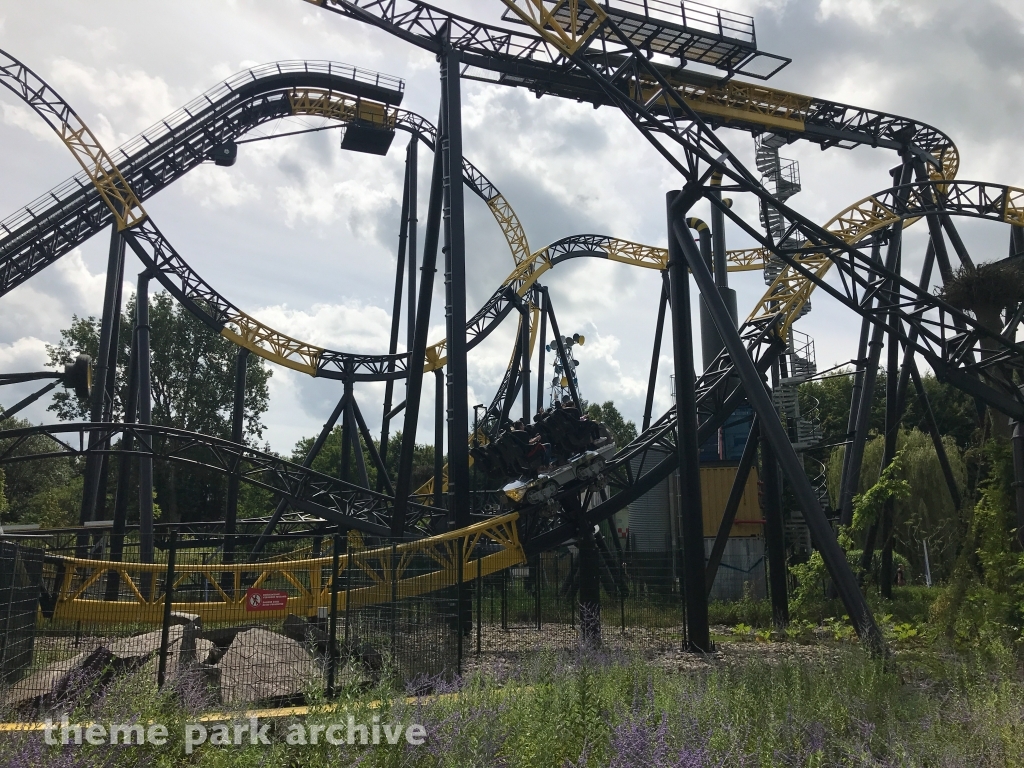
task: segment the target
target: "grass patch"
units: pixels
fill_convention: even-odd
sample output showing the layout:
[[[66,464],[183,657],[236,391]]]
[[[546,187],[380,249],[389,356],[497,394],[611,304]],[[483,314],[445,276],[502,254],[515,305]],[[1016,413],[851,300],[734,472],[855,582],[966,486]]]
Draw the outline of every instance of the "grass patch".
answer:
[[[901,652],[888,666],[867,657],[854,645],[825,645],[809,648],[773,642],[773,654],[729,654],[714,662],[682,658],[682,669],[657,658],[589,651],[570,654],[539,653],[504,679],[478,675],[455,682],[432,681],[440,696],[414,700],[396,695],[386,680],[376,690],[345,689],[333,713],[316,700],[308,716],[278,720],[267,746],[200,747],[191,755],[184,754],[184,726],[212,704],[185,681],[158,693],[138,675],[118,679],[93,705],[70,708],[72,722],[164,722],[171,736],[165,746],[46,747],[40,733],[0,734],[0,766],[40,766],[279,766],[505,766],[509,768],[667,766],[1017,766],[1024,764],[1024,687],[1012,656],[947,656],[931,650]],[[350,714],[357,723],[420,723],[427,729],[426,743],[371,746],[285,743],[293,725],[345,723]]]

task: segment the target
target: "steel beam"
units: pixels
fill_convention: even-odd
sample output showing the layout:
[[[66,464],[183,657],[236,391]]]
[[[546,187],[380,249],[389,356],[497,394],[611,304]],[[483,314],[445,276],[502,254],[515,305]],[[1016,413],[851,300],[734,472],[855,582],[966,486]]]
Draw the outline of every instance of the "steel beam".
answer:
[[[545,357],[547,342],[547,315],[545,309],[545,296],[543,291],[538,291],[539,295],[540,325],[538,340],[538,355],[537,388],[536,397],[537,411],[543,410],[545,401],[544,394],[546,376],[545,365]]]
[[[853,499],[859,490],[863,454],[871,422],[871,408],[873,401],[881,352],[887,326],[877,322],[873,326],[868,347],[868,355],[864,365],[864,374],[860,400],[856,408],[857,423],[852,442],[846,446],[850,458],[849,462],[844,461],[844,474],[840,492],[840,523],[849,527],[853,519]],[[900,257],[903,223],[901,219],[892,226],[884,266],[887,271],[894,273]],[[910,164],[903,164],[901,171],[901,181],[909,179]],[[866,322],[871,315],[865,314]],[[867,309],[872,305],[869,299]]]
[[[528,426],[532,421],[531,400],[531,372],[530,325],[531,315],[528,302],[523,301],[521,315],[522,321],[520,325],[521,343],[520,341],[521,353],[520,377],[524,426]]]
[[[108,411],[108,378],[116,378],[116,367],[111,371],[110,361],[113,347],[116,356],[117,331],[120,323],[120,305],[125,249],[125,242],[115,224],[111,228],[104,298],[100,329],[99,350],[94,367],[93,382],[93,397],[91,405],[91,422],[102,422]],[[80,511],[80,526],[94,520],[101,486],[101,474],[103,466],[103,456],[99,453],[91,453],[87,458],[84,478],[82,503]],[[79,549],[84,545],[84,539],[80,536]]]
[[[760,376],[729,316],[728,310],[714,286],[713,278],[681,223],[676,221],[673,227],[674,240],[679,244],[699,288],[706,301],[750,402],[760,419],[762,432],[770,442],[810,529],[815,546],[821,552],[824,563],[837,588],[852,623],[862,641],[873,653],[885,653],[885,644],[876,622],[839,545],[813,488],[807,478],[800,461],[780,421]]]
[[[937,455],[955,510],[959,511],[962,506],[962,498],[953,473],[929,398],[924,388],[915,360],[911,358],[906,364],[909,369],[918,397],[925,414],[927,428]]]
[[[708,607],[706,586],[697,417],[689,278],[684,247],[679,241],[684,239],[702,261],[701,266],[707,271],[707,267],[684,226],[683,211],[676,207],[683,193],[671,190],[666,196],[668,234],[668,267],[671,301],[677,421],[677,448],[679,459],[680,532],[681,536],[683,588],[689,649],[706,653],[713,651],[708,620]]]
[[[571,365],[572,358],[568,355],[564,342],[564,338],[561,334],[550,298],[547,287],[543,287],[544,303],[548,313],[559,356],[571,396],[576,407],[582,412],[582,402],[579,395],[574,378],[571,374],[574,369]]]
[[[761,454],[762,464],[760,477],[764,488],[763,502],[765,519],[764,534],[768,567],[768,581],[774,626],[785,627],[789,622],[789,615],[785,534],[782,503],[782,484],[779,472],[779,465],[773,445],[769,439],[761,437]]]
[[[407,249],[410,261],[414,264],[416,260],[415,250],[409,248],[411,156],[414,152],[418,139],[414,134],[407,146],[398,249],[396,260],[396,271],[389,348],[389,355],[394,356],[397,352],[398,340],[401,323],[402,301]],[[386,460],[389,435],[390,415],[393,404],[394,380],[389,378],[385,385],[381,431],[380,450],[382,457]],[[383,477],[378,474],[377,487],[378,492],[382,490]],[[412,322],[409,322],[409,348],[411,350]],[[410,307],[410,318],[414,317],[414,308]],[[389,371],[394,369],[394,362],[389,362]],[[412,297],[413,287],[408,294]]]
[[[244,428],[247,368],[250,352],[247,348],[239,347],[236,357],[236,365],[231,438],[234,443],[242,444]],[[242,467],[236,466],[228,477],[227,502],[226,507],[224,553],[224,563],[234,562],[234,555],[238,500],[240,485],[239,473]]]
[[[394,491],[393,486],[388,475],[387,468],[384,462],[384,458],[375,446],[370,432],[356,400],[353,397],[352,406],[353,412],[359,432],[376,470],[378,475],[377,486],[393,497]]]
[[[662,287],[656,324],[649,379],[641,432],[646,431],[650,426],[653,413],[653,404],[658,373],[665,320],[669,294],[669,284],[667,272],[662,272]]]
[[[151,350],[150,345],[149,304],[149,282],[152,276],[148,269],[138,275],[136,298],[136,329],[138,349],[138,423],[143,426],[152,424]],[[139,464],[140,562],[149,563],[154,561],[154,540],[153,459],[152,455],[154,446],[150,445],[150,453],[140,455]]]
[[[444,454],[445,410],[445,381],[442,369],[438,368],[434,370],[435,378],[434,446],[433,487],[433,504],[436,510],[444,508],[444,480],[443,476]]]
[[[110,556],[112,561],[120,561],[123,555],[124,536],[126,531],[128,502],[130,492],[129,485],[131,472],[131,454],[134,436],[126,432],[122,437],[122,448],[126,451],[120,456],[115,498]],[[137,422],[139,395],[138,328],[134,327],[132,331],[132,340],[128,368],[128,377],[126,399],[124,410],[124,422],[128,424]],[[110,588],[112,596],[108,593],[108,599],[116,599],[116,586]],[[116,576],[111,581],[115,586],[118,582]]]
[[[450,515],[455,529],[467,526],[470,520],[469,459],[467,436],[469,432],[468,411],[468,379],[466,325],[466,267],[464,201],[462,178],[462,133],[460,55],[451,45],[450,41],[445,41],[441,56],[442,103],[445,111],[441,140],[445,198],[445,260],[447,355],[447,402]]]
[[[348,399],[347,395],[343,394],[309,450],[304,458],[301,467],[309,468],[322,449],[334,428],[338,420],[344,413]],[[279,501],[275,510],[250,553],[250,560],[258,554],[269,539],[288,506],[288,501],[285,497]]]
[[[710,598],[713,586],[744,492],[750,472],[757,457],[759,426],[757,417],[755,416],[743,450],[721,521],[707,563],[705,571],[706,592]]]
[[[440,235],[444,192],[442,152],[435,148],[427,215],[420,281],[419,280],[414,339],[411,348],[402,444],[396,481],[394,510],[392,518],[391,534],[395,539],[404,536],[409,496],[412,490],[412,468],[422,391],[424,362],[427,344],[434,279]],[[445,111],[442,106],[440,124],[444,122]]]
[[[413,139],[408,147],[407,164],[408,194],[407,231],[408,235],[407,258],[408,283],[407,292],[407,348],[411,350],[415,341],[416,303],[418,252],[418,135],[414,134]]]
[[[852,496],[847,497],[846,492],[852,469],[854,452],[853,447],[858,431],[858,416],[868,363],[868,345],[872,324],[867,315],[862,320],[854,378],[851,393],[850,412],[848,416],[847,439],[844,451],[844,460],[840,482],[840,495],[838,510],[841,525],[848,526],[852,523]],[[880,243],[877,239],[872,245],[872,256],[875,261],[880,261]],[[869,296],[865,300],[873,303],[873,298]]]

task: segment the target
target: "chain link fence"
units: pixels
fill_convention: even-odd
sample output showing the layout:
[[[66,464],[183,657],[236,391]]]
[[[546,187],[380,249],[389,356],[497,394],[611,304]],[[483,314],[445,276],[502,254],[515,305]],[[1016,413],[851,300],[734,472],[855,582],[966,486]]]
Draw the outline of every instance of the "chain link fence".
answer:
[[[296,705],[389,680],[418,692],[432,681],[479,669],[513,668],[532,652],[569,650],[579,647],[579,554],[572,546],[523,559],[521,554],[501,560],[500,546],[482,537],[450,540],[441,547],[405,542],[367,544],[357,535],[277,536],[258,558],[250,558],[248,537],[166,530],[158,531],[150,563],[140,563],[141,546],[131,535],[112,549],[108,534],[0,538],[0,719],[35,719],[83,696],[95,696],[118,675],[137,672],[162,687],[185,675],[204,683],[210,704],[235,707]],[[601,570],[601,644],[610,649],[635,650],[682,646],[684,620],[678,582],[669,574],[670,553],[626,552],[605,555]]]

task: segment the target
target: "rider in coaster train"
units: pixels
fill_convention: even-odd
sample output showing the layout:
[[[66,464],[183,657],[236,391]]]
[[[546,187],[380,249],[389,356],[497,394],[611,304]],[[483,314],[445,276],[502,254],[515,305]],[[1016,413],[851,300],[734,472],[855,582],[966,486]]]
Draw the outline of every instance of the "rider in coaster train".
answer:
[[[614,441],[607,428],[582,413],[569,396],[565,396],[560,403],[557,399],[548,410],[539,409],[531,425],[518,419],[489,444],[472,448],[471,455],[489,477],[513,479],[504,488],[507,497],[514,503],[534,503],[550,499],[560,486],[574,479],[589,480],[597,476],[606,459],[615,453]]]

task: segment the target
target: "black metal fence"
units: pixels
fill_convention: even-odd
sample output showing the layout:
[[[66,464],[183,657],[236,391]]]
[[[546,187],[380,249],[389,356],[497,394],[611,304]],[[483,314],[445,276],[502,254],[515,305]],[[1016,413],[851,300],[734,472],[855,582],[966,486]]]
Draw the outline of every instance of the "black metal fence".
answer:
[[[153,687],[169,684],[186,674],[203,682],[211,706],[243,707],[291,705],[391,679],[397,684],[513,665],[537,650],[569,650],[579,645],[578,553],[569,546],[489,574],[485,570],[487,549],[480,544],[455,570],[437,551],[422,551],[395,543],[370,545],[344,534],[319,538],[278,537],[257,561],[246,561],[245,538],[166,531],[158,533],[151,564],[139,565],[139,544],[130,537],[114,555],[104,539],[42,537],[0,540],[0,715],[7,719],[34,718],[101,691],[117,675],[132,672],[151,678]],[[680,647],[683,623],[679,587],[665,569],[668,555],[626,553],[603,562],[601,602],[602,644],[612,648]]]

